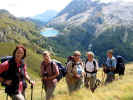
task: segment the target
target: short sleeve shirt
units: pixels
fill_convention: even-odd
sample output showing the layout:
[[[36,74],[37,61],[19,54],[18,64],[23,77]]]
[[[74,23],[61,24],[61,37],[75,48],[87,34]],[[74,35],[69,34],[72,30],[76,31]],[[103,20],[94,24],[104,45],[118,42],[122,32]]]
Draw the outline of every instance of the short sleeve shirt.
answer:
[[[117,64],[116,58],[112,56],[111,60],[108,56],[106,63],[107,67],[116,67],[116,62]]]

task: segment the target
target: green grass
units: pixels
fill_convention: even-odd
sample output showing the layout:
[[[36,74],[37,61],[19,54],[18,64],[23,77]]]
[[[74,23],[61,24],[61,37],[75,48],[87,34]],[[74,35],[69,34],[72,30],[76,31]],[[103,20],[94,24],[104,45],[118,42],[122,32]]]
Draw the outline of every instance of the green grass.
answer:
[[[36,46],[26,45],[27,53],[27,55],[25,59],[25,63],[27,64],[27,69],[28,71],[34,79],[37,77],[39,77],[40,69],[40,65],[42,61],[43,57],[42,59],[42,55],[36,53],[36,49],[38,48],[41,49],[39,47],[35,45]],[[9,43],[0,43],[0,57],[5,56],[12,56],[12,53],[15,48],[17,44],[13,42]],[[56,59],[64,63],[65,61],[65,59],[60,57],[52,56],[53,59]],[[43,48],[42,50],[44,50]]]
[[[108,86],[102,86],[96,89],[98,90],[94,91],[96,92],[92,94],[89,89],[83,88],[78,91],[77,91],[70,96],[69,96],[66,83],[65,80],[65,78],[63,79],[58,83],[54,94],[55,94],[55,98],[52,100],[133,100],[133,94],[132,96],[133,86],[132,87],[133,81],[132,79],[133,75],[133,70],[132,66],[133,64],[128,64],[126,65],[127,71],[126,69],[126,74],[122,79],[116,80],[112,83],[107,85]],[[41,82],[39,78],[36,79],[36,84],[34,88],[34,91],[33,100],[41,100],[41,94],[42,90],[41,86]],[[26,90],[27,100],[30,100],[31,91],[30,86],[29,84],[27,91]],[[0,100],[5,100],[6,95],[3,93],[2,95],[0,91],[1,96],[0,94],[1,99],[2,97],[4,98]],[[101,69],[98,74],[99,79],[101,76]],[[43,93],[43,99],[45,95],[45,94],[44,90]]]
[[[91,100],[133,100],[133,94],[132,96],[133,86],[133,78],[132,80],[133,74],[133,64],[131,63],[126,65],[126,75],[122,78],[124,79],[117,80],[110,84],[106,86],[103,86],[99,88],[98,87],[94,94],[91,93],[89,89],[83,88],[81,90],[77,91],[71,96],[69,96],[66,81],[65,83],[65,78],[60,81],[57,85],[56,89],[55,90],[55,96],[54,100]],[[40,69],[40,64],[42,60],[42,56],[36,53],[32,47],[31,49],[28,45],[27,47],[27,58],[24,60],[26,61],[29,75],[33,78],[32,79],[36,80],[36,86],[35,84],[34,91],[33,100],[41,100],[41,92],[42,88],[41,87],[41,83],[39,75]],[[3,56],[12,55],[12,52],[17,44],[13,43],[0,43],[0,56]],[[6,98],[6,94],[5,96],[4,90],[0,90],[0,100],[5,100]],[[28,99],[26,100],[30,100],[30,95],[31,91],[30,89],[30,85],[29,85],[27,90],[26,93]],[[65,59],[58,57],[53,56],[52,58],[58,59],[59,60],[63,62],[65,62]],[[98,73],[98,78],[101,79],[102,79],[102,75],[101,68],[100,71]],[[43,99],[45,95],[45,94],[43,90]],[[3,89],[2,86],[1,89]]]

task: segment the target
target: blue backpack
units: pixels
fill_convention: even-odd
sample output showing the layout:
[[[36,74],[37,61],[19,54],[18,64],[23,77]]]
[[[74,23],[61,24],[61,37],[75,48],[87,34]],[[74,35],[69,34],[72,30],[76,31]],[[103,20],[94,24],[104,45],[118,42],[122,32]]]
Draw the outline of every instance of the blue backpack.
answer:
[[[0,62],[2,63],[8,60],[12,59],[12,56],[5,56],[0,58]]]
[[[59,70],[59,74],[56,78],[59,82],[64,76],[65,78],[66,72],[67,74],[66,68],[61,64],[62,63],[56,60],[53,60],[51,63],[51,65],[52,69],[51,67],[53,73],[53,63],[54,61],[57,65]]]

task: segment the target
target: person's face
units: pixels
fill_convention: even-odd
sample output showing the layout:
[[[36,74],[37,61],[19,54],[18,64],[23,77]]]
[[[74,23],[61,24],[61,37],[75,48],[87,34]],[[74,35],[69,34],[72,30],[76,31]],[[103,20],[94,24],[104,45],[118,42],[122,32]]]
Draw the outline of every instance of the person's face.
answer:
[[[49,54],[45,54],[44,56],[43,54],[43,58],[45,62],[49,62],[50,60],[50,55]]]
[[[88,60],[91,61],[93,60],[93,56],[90,54],[88,54]]]
[[[21,60],[23,58],[24,54],[24,50],[21,48],[17,49],[17,50],[15,54],[15,58],[19,60]]]
[[[112,58],[112,53],[109,53],[108,51],[107,56],[110,58]]]
[[[74,59],[75,61],[79,61],[80,59],[80,54],[74,54]]]

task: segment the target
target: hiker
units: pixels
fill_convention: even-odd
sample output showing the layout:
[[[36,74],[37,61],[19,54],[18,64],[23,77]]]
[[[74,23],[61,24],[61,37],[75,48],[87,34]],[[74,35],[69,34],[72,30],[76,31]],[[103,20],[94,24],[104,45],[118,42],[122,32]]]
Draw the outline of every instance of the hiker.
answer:
[[[113,50],[108,50],[107,53],[107,58],[105,66],[103,66],[104,72],[105,72],[107,76],[105,81],[105,85],[108,83],[112,82],[115,78],[115,74],[116,64],[116,62],[117,64],[116,59],[113,55]]]
[[[46,51],[44,51],[43,54],[43,60],[41,64],[41,69],[40,67],[41,73],[40,72],[42,80],[43,83],[42,83],[44,87],[44,89],[46,93],[46,100],[50,100],[53,96],[53,93],[56,87],[57,79],[56,78],[59,74],[59,70],[57,64],[53,62],[53,64],[51,67],[52,61],[50,56],[50,52]]]
[[[85,74],[86,72],[85,77],[85,86],[86,88],[90,88],[90,89],[93,93],[96,88],[95,86],[96,80],[96,76],[98,68],[99,68],[98,63],[96,60],[95,58],[94,60],[94,53],[90,51],[91,52],[87,52],[87,57],[88,57],[85,63]]]
[[[3,83],[5,87],[5,91],[12,99],[13,100],[25,100],[24,93],[24,91],[26,87],[26,80],[32,85],[34,85],[34,81],[31,81],[29,75],[27,73],[26,69],[27,67],[25,63],[24,65],[24,59],[26,56],[26,50],[24,46],[22,45],[18,45],[14,51],[13,50],[13,55],[11,59],[4,62],[0,64],[0,74],[6,73],[6,76],[2,77],[1,75],[0,79],[0,83],[1,82]]]
[[[83,85],[84,72],[83,63],[81,59],[80,60],[81,53],[79,51],[75,51],[73,55],[73,60],[69,61],[66,67],[67,67],[66,81],[68,86],[68,89],[70,94],[74,91],[80,89]]]

